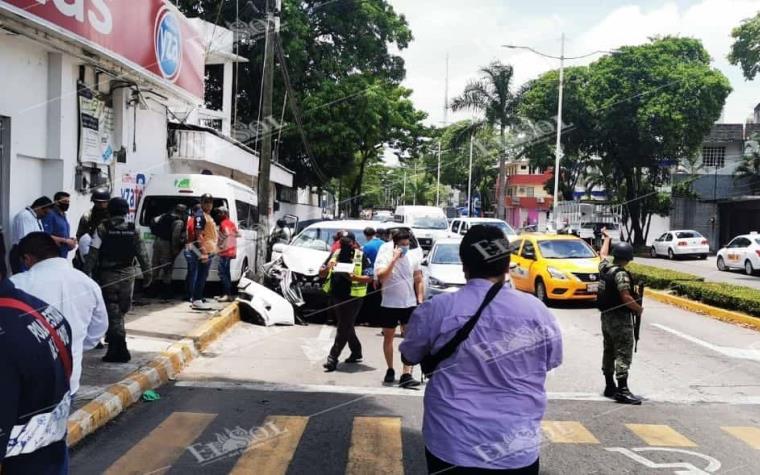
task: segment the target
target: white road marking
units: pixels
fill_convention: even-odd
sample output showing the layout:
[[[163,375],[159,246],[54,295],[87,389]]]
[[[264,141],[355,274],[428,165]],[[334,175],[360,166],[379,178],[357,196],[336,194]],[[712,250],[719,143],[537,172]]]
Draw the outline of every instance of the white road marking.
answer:
[[[653,323],[651,325],[681,338],[728,357],[738,359],[746,359],[760,362],[760,349],[748,348],[740,348],[726,347],[713,344],[661,324]]]
[[[326,393],[333,393],[378,396],[399,396],[420,397],[424,396],[424,387],[419,390],[404,389],[392,386],[364,387],[357,386],[296,384],[274,383],[257,383],[245,382],[237,383],[226,381],[202,380],[181,380],[174,384],[179,387],[231,390],[247,390],[281,392]],[[685,404],[706,403],[737,405],[760,405],[760,396],[733,396],[729,397],[702,395],[695,397],[676,397],[671,393],[652,394],[646,394],[646,402]],[[615,403],[597,393],[577,392],[548,392],[546,397],[550,400],[562,400],[604,402]]]
[[[620,447],[613,447],[604,449],[608,451],[620,453],[648,468],[657,469],[669,468],[678,469],[683,469],[672,472],[678,475],[707,475],[715,472],[721,468],[721,463],[717,459],[698,452],[688,450],[662,447],[647,447],[628,449]],[[648,451],[677,453],[690,455],[708,462],[707,468],[700,469],[690,463],[685,462],[663,463],[654,462],[647,458],[638,454],[642,452]]]

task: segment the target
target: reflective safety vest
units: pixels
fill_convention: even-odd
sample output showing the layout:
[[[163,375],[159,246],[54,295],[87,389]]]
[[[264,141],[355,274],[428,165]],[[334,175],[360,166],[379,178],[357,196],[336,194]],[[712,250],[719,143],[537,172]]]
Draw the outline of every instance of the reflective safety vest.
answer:
[[[365,297],[367,293],[367,284],[359,282],[351,281],[350,297],[360,298]],[[358,276],[363,276],[363,252],[359,249],[354,250],[353,262],[354,266],[353,275]],[[323,285],[323,291],[327,294],[331,294],[332,286],[332,270],[330,270]],[[333,253],[330,262],[337,262],[340,251],[339,249]]]

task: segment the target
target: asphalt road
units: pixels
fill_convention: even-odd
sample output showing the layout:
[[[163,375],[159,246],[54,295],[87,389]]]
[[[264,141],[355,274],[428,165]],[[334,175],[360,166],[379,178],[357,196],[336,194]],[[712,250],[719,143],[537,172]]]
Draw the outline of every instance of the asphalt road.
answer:
[[[708,256],[707,260],[681,259],[671,261],[666,258],[660,258],[656,259],[648,258],[636,258],[635,262],[642,264],[703,276],[707,281],[723,282],[760,289],[760,276],[749,276],[738,270],[726,272],[722,272],[717,269],[716,260],[716,256]]]
[[[425,473],[424,446],[421,434],[423,392],[382,385],[384,367],[377,328],[359,327],[366,362],[358,366],[341,365],[338,372],[325,373],[320,369],[334,333],[331,326],[264,328],[240,323],[191,365],[176,382],[159,390],[162,400],[138,405],[72,450],[72,473],[312,473]],[[648,399],[641,407],[622,406],[600,397],[603,382],[600,371],[601,338],[597,311],[573,305],[553,309],[563,329],[566,362],[548,378],[549,402],[542,435],[542,473],[738,473],[757,473],[760,462],[760,333],[652,302],[645,302],[645,322],[630,381],[632,389]]]

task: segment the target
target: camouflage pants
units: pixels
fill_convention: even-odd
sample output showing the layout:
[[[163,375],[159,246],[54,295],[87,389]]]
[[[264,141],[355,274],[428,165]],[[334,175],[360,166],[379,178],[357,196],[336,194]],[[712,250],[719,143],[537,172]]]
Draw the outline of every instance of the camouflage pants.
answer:
[[[633,324],[633,320],[630,312],[608,312],[602,314],[601,318],[604,353],[603,351],[602,370],[604,374],[615,374],[616,378],[620,378],[627,377],[632,361],[634,345]]]
[[[129,310],[131,306],[135,272],[133,267],[129,267],[124,269],[113,269],[105,270],[100,272],[98,281],[101,286],[108,316],[109,324],[107,334],[109,342],[121,340],[126,337],[126,332],[124,324],[124,316]]]
[[[176,256],[173,252],[170,242],[162,239],[157,238],[154,242],[153,246],[152,265],[154,282],[161,282],[166,285],[170,285],[172,281],[172,277],[173,267]]]

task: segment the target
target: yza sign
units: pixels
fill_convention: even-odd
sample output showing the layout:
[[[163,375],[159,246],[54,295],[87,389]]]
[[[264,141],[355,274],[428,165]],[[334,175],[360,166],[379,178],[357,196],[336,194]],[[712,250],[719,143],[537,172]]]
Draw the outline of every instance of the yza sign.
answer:
[[[148,73],[163,80],[173,83],[198,98],[203,98],[204,50],[199,34],[179,11],[166,0],[0,0],[0,18],[8,12],[24,18],[109,57],[140,73]]]

